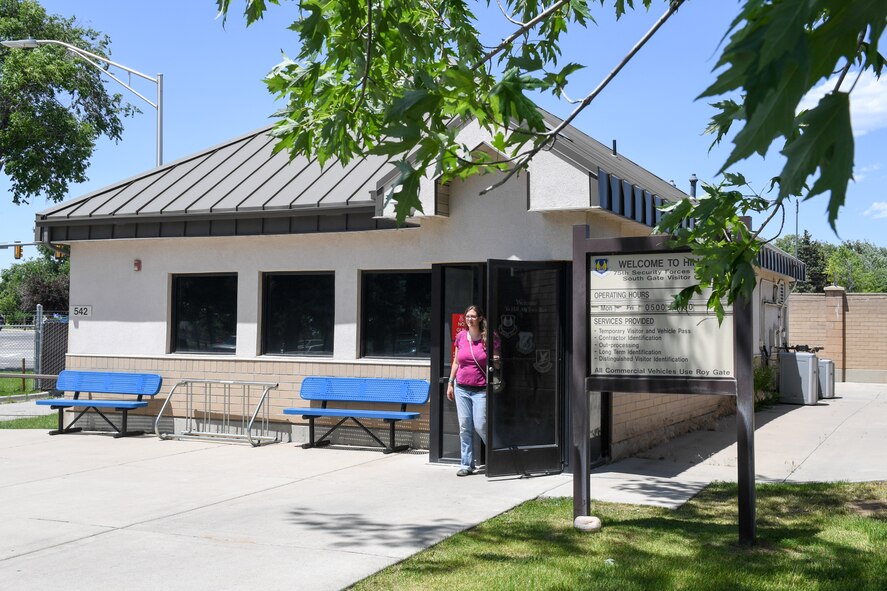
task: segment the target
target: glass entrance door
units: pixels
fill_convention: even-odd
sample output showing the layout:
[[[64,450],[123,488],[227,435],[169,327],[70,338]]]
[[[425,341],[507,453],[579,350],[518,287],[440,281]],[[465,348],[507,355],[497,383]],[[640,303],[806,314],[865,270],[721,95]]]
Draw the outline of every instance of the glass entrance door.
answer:
[[[432,370],[432,396],[430,408],[430,462],[459,463],[460,459],[459,427],[455,404],[446,399],[447,381],[451,371],[454,336],[460,328],[459,319],[470,304],[483,306],[485,299],[485,263],[469,264],[436,264],[432,266],[432,350],[431,354]],[[482,444],[479,437],[475,437],[475,450],[482,450]],[[478,454],[478,461],[482,463],[482,454]]]
[[[488,476],[549,473],[563,471],[564,409],[566,374],[566,319],[569,308],[565,299],[566,266],[562,262],[528,262],[489,260],[488,265],[489,322],[501,342],[501,372],[505,389],[495,394],[488,386],[488,447],[486,455]]]

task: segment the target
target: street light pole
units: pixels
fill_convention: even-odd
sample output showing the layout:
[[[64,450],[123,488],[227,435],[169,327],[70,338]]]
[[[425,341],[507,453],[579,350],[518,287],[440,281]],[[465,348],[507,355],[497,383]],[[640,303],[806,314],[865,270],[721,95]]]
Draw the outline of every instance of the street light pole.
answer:
[[[107,76],[120,84],[155,109],[157,113],[156,126],[156,166],[162,165],[163,159],[163,74],[158,73],[155,78],[96,54],[87,51],[65,42],[54,40],[38,40],[30,38],[28,39],[0,41],[0,45],[15,49],[33,49],[43,45],[58,45],[64,47],[70,52],[91,65]],[[137,91],[131,86],[101,66],[97,61],[122,70],[128,73],[142,78],[155,84],[157,90],[156,101],[152,101]]]
[[[799,197],[796,197],[796,217],[795,240],[795,250],[794,255],[797,260],[798,256],[799,231]]]

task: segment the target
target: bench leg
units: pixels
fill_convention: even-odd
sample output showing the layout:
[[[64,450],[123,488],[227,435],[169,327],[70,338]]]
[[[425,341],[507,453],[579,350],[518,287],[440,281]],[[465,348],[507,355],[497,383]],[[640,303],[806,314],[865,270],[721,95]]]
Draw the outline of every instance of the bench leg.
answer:
[[[384,419],[389,425],[389,444],[386,444],[355,417],[344,417],[317,440],[315,440],[315,426],[314,422],[316,417],[310,416],[302,418],[307,418],[309,422],[309,443],[302,444],[301,448],[306,449],[316,447],[324,447],[330,445],[331,441],[327,438],[340,426],[348,420],[352,421],[364,431],[383,448],[383,453],[387,454],[404,451],[410,448],[408,445],[395,446],[395,424],[397,420]]]
[[[341,420],[320,437],[319,440],[315,441],[314,424],[315,417],[309,417],[309,434],[310,442],[302,445],[303,450],[314,447],[325,447],[331,445],[331,441],[326,438],[331,434],[349,418],[347,416]]]
[[[140,430],[134,431],[127,431],[127,425],[128,409],[122,409],[122,429],[115,434],[113,438],[117,438],[143,435],[144,431]]]
[[[82,431],[82,429],[78,427],[68,427],[67,430],[64,426],[64,411],[65,407],[55,407],[58,411],[58,429],[56,430],[49,431],[48,435],[53,435],[73,433]],[[87,410],[83,410],[72,422],[72,426]]]
[[[328,440],[315,441],[315,417],[308,417],[309,421],[309,442],[301,445],[302,449],[307,449],[317,447],[324,447],[330,445],[331,442]],[[328,432],[326,435],[330,434]]]
[[[308,417],[309,423],[309,442],[301,445],[302,449],[307,449],[315,447],[314,438],[315,434],[314,429],[315,425],[314,424],[314,417]]]
[[[386,454],[403,451],[409,449],[408,445],[395,446],[395,425],[396,421],[392,420],[388,420],[389,426],[389,445],[384,449],[383,453]]]
[[[79,413],[66,429],[64,426],[64,411],[65,407],[50,407],[58,409],[58,429],[49,431],[49,435],[53,435],[75,433],[83,430],[79,427],[72,427],[82,416],[90,410],[95,412],[117,433],[113,434],[115,438],[131,436],[143,435],[145,431],[127,431],[127,419],[128,409],[122,409],[122,429],[118,429],[98,408],[87,407]]]

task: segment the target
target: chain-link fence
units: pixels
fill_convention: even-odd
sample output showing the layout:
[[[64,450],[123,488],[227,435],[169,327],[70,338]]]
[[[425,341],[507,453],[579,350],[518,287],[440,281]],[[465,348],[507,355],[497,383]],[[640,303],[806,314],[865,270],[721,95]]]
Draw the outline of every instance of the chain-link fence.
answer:
[[[46,312],[39,306],[32,316],[19,316],[14,324],[0,324],[0,396],[31,393],[51,389],[54,385],[54,380],[22,377],[4,378],[2,374],[19,374],[56,375],[64,369],[68,332],[68,312]]]

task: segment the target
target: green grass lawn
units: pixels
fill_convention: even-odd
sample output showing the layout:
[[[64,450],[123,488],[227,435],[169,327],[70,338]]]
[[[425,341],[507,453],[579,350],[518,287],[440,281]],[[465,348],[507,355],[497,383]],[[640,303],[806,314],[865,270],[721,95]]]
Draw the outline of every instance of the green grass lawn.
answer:
[[[48,415],[9,420],[4,421],[0,421],[0,429],[45,429],[49,430],[56,429],[58,425],[58,416],[56,412]],[[3,408],[0,408],[1,413]]]
[[[837,590],[884,591],[887,587],[887,482],[792,485],[761,485],[757,486],[757,517],[758,545],[749,548],[738,544],[736,484],[714,483],[677,511],[634,505],[595,503],[593,513],[603,519],[603,529],[594,535],[572,529],[572,499],[534,500],[458,535],[358,583],[353,589],[528,590],[745,590],[828,591]]]
[[[5,396],[18,394],[33,393],[38,391],[35,387],[35,380],[31,379],[24,379],[24,389],[23,387],[23,380],[19,378],[2,378],[3,373],[11,373],[7,372],[0,371],[0,396]],[[12,373],[19,373],[19,371],[13,371]],[[34,373],[30,371],[26,373]]]

